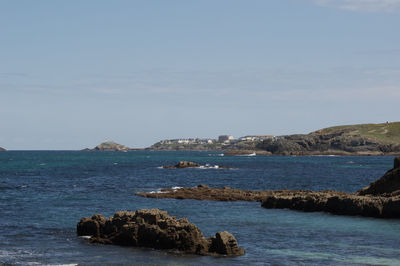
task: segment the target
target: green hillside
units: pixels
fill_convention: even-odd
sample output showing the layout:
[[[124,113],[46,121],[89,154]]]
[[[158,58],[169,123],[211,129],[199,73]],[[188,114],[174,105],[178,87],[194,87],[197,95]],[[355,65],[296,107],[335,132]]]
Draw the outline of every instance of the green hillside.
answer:
[[[331,127],[319,130],[312,133],[317,134],[331,134],[341,132],[345,132],[345,135],[352,135],[350,136],[359,135],[365,137],[373,138],[373,139],[384,142],[396,143],[400,143],[400,122],[390,122],[392,123],[372,124],[348,125]]]

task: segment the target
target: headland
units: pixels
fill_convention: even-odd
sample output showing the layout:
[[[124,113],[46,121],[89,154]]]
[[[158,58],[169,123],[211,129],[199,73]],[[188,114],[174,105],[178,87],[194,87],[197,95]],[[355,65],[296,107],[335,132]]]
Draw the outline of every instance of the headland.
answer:
[[[152,145],[148,150],[192,150],[223,151],[225,155],[249,155],[253,154],[258,155],[342,155],[347,156],[352,155],[363,156],[400,155],[400,122],[390,122],[378,124],[366,124],[338,126],[321,129],[307,134],[298,134],[277,136],[271,135],[262,135],[246,136],[238,138],[224,134],[217,139],[182,139],[162,140]]]

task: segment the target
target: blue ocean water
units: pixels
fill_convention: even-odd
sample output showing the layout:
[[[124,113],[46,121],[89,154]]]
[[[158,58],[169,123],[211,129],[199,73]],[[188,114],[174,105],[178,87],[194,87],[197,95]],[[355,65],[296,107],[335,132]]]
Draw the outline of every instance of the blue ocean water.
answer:
[[[135,196],[135,192],[156,191],[160,188],[177,186],[191,187],[203,184],[215,187],[229,186],[235,188],[260,190],[265,189],[300,189],[323,190],[327,189],[354,192],[381,176],[392,167],[393,157],[355,157],[327,156],[283,157],[243,156],[223,157],[214,152],[167,152],[135,151],[124,153],[116,152],[28,151],[9,151],[0,153],[0,264],[23,265],[52,265],[69,264],[92,265],[106,264],[133,265],[194,265],[209,264],[232,265],[302,264],[367,265],[400,265],[400,220],[340,216],[323,213],[309,213],[287,210],[269,210],[260,207],[260,202],[220,202],[166,199],[151,199]],[[91,244],[76,236],[76,224],[81,217],[99,213],[110,216],[119,210],[135,210],[145,208],[160,208],[177,217],[186,217],[200,228],[207,237],[218,231],[229,231],[235,235],[239,244],[247,251],[245,256],[231,258],[179,255],[152,249]],[[161,165],[174,164],[181,160],[188,160],[205,164],[230,166],[236,169],[160,169]]]

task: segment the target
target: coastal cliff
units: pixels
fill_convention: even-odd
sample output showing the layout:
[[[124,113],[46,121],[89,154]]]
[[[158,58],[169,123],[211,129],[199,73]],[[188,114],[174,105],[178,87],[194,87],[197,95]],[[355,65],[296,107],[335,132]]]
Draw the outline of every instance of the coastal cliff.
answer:
[[[323,129],[307,134],[300,134],[284,136],[265,140],[258,144],[257,148],[271,152],[272,154],[283,155],[322,155],[326,154],[343,155],[391,155],[400,154],[400,121],[395,123],[375,124],[365,124],[359,125],[341,126]]]
[[[6,151],[6,149],[5,149],[1,147],[0,146],[0,151]]]
[[[383,176],[368,186],[355,193],[348,193],[333,191],[317,191],[319,192],[300,190],[271,190],[257,191],[234,189],[228,187],[220,188],[212,188],[205,185],[200,185],[194,188],[165,189],[161,189],[161,193],[137,193],[136,195],[153,198],[195,199],[200,200],[229,201],[260,201],[262,207],[270,209],[289,209],[310,212],[320,211],[343,215],[355,215],[382,218],[400,218],[400,156],[394,159],[394,168],[390,170]]]

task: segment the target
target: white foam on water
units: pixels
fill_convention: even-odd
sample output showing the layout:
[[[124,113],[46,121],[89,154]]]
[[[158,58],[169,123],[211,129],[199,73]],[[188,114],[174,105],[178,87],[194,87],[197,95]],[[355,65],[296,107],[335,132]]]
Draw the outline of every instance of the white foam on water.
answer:
[[[208,154],[208,156],[221,156],[221,157],[225,155],[222,153],[218,154]]]
[[[32,256],[37,256],[38,254],[32,251],[26,250],[0,250],[0,259],[4,258],[5,259],[10,259],[15,260],[17,261],[16,264],[21,265],[20,261],[19,263],[18,261],[29,259],[31,259]],[[24,261],[23,265],[41,265],[43,264],[38,262],[32,261]]]
[[[245,154],[235,155],[237,156],[250,157],[256,156],[256,153],[252,153],[250,154]]]
[[[79,264],[72,263],[70,264],[52,264],[50,265],[59,266],[76,266]]]
[[[168,193],[171,191],[161,191],[161,189],[158,189],[154,191],[151,191],[148,193],[153,194],[164,193]],[[175,187],[171,187],[172,192],[176,192],[178,190],[183,188],[184,187],[176,186]]]
[[[91,237],[92,236],[87,236],[83,235],[85,236],[78,236],[81,238],[86,239],[90,239]]]
[[[165,191],[161,191],[161,189],[157,189],[156,191],[151,191],[148,193],[153,194],[164,193],[168,193]]]

